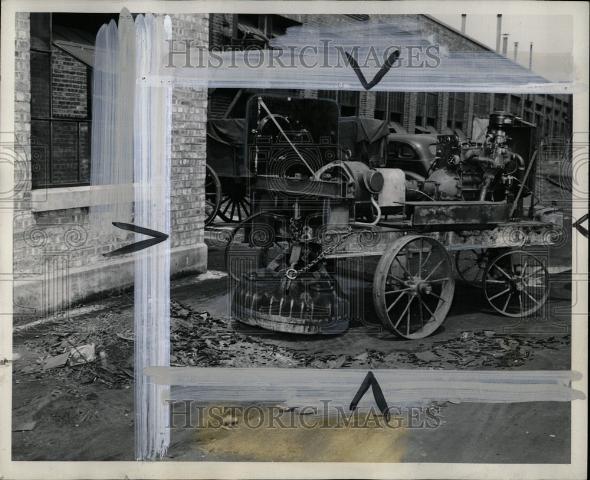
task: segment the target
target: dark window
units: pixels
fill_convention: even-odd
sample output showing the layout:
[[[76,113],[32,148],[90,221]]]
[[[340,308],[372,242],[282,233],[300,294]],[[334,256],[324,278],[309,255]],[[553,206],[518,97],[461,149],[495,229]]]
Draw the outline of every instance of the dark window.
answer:
[[[389,120],[392,121],[396,122],[401,123],[402,119],[402,113],[392,112],[391,111]]]
[[[399,114],[403,114],[404,106],[404,94],[397,92],[389,92],[390,111]]]
[[[338,104],[340,108],[340,116],[356,116],[358,113],[359,93],[354,91],[336,91],[320,90],[318,93],[318,98],[327,98],[335,100]]]
[[[54,19],[52,13],[30,13],[31,50],[30,62],[31,72],[31,133],[32,155],[32,188],[84,185],[89,183],[90,165],[90,124],[91,118],[90,107],[90,72],[87,66],[75,59],[67,57],[69,68],[74,64],[84,75],[77,79],[77,87],[84,97],[82,108],[63,108],[73,102],[70,98],[67,102],[58,100],[74,96],[70,93],[75,85],[67,84],[72,80],[71,72],[63,69],[64,58],[67,54],[53,45],[54,37]]]
[[[427,124],[431,119],[434,123],[434,119],[438,116],[438,94],[436,93],[428,92],[426,98],[426,108]]]

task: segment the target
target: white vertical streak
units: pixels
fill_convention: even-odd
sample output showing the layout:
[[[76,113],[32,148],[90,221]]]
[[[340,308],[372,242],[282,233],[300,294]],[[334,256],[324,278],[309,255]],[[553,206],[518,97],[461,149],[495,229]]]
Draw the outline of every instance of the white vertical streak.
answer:
[[[133,183],[133,106],[135,86],[135,27],[131,14],[125,9],[120,13],[118,26],[113,20],[99,30],[96,41],[93,84],[93,114],[91,148],[91,185],[124,185]],[[117,236],[127,235],[111,226],[112,221],[130,222],[132,217],[132,207],[125,195],[124,189],[112,189],[108,205],[100,204],[98,191],[94,190],[90,219],[99,231],[110,230]]]
[[[159,68],[165,40],[171,36],[170,18],[138,15],[136,19],[137,61],[137,79],[135,97],[134,161],[135,177],[135,224],[167,233],[170,233],[170,176],[171,90],[167,85],[151,86],[141,81],[151,72]],[[170,342],[169,334],[170,328],[169,305],[170,275],[169,242],[164,242],[136,254],[135,285],[135,383],[136,425],[136,456],[138,460],[151,459],[165,454],[169,444],[168,418],[169,414],[163,400],[169,396],[169,386],[154,385],[142,372],[150,366],[169,366]]]

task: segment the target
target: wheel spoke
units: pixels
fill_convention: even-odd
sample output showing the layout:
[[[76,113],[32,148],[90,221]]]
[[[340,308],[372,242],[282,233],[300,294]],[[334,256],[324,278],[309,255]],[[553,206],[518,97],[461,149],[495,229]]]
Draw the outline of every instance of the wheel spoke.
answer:
[[[506,311],[507,311],[508,305],[513,295],[513,293],[511,292],[508,297],[504,306],[503,310]]]
[[[421,300],[422,303],[428,312],[431,316],[431,318],[435,316],[434,314],[430,309],[426,303],[427,302],[425,302]]]
[[[428,280],[429,283],[437,283],[439,282],[451,280],[450,279],[449,277],[444,277],[442,278],[441,278],[433,280]]]
[[[542,267],[538,267],[540,268],[537,270],[532,271],[531,273],[527,275],[522,277],[523,280],[534,276],[537,277],[544,277],[545,275],[545,274]]]
[[[412,276],[408,270],[401,262],[399,259],[399,256],[396,256],[395,258],[398,263],[402,268],[404,271],[408,276],[408,277],[412,277]],[[406,257],[407,258],[408,258],[407,254]]]
[[[408,302],[405,308],[401,314],[397,322],[394,327],[395,328],[397,328],[402,319],[403,319],[411,304],[414,299],[415,296],[410,294]]]
[[[522,296],[521,293],[523,292],[519,292],[518,295],[519,305],[520,311],[522,314],[523,310]]]
[[[227,204],[221,213],[222,213],[224,216],[231,205],[230,199],[228,196],[227,203]]]
[[[431,295],[435,297],[444,302],[446,302],[446,300],[437,294],[433,292],[430,292],[429,296],[430,295]]]
[[[400,294],[393,302],[388,308],[387,306],[387,311],[389,314],[389,312],[397,303],[400,299],[406,295],[405,291],[404,293]]]
[[[493,266],[499,271],[507,278],[510,280],[512,279],[506,272],[495,263],[494,264]]]
[[[407,288],[398,290],[385,291],[384,294],[386,294],[399,293],[411,290],[411,288]]]
[[[401,279],[395,276],[389,272],[388,275],[389,276],[390,276],[399,283],[402,284],[404,284],[404,281]]]
[[[418,270],[417,274],[419,278],[421,278],[422,266],[422,260],[423,242],[423,238],[421,238],[420,241],[419,259],[418,264]]]
[[[430,259],[432,252],[434,248],[431,248],[426,257],[426,258],[423,263],[423,266],[426,266],[428,262],[429,258]]]
[[[540,304],[541,302],[536,299],[525,290],[527,289],[524,289],[523,292],[531,299],[532,299],[535,304]]]
[[[490,297],[489,296],[489,300],[492,300],[501,296],[511,291],[511,289],[509,286],[508,288]]]
[[[431,277],[444,261],[444,259],[442,259],[434,268],[424,279],[424,281],[426,281]]]

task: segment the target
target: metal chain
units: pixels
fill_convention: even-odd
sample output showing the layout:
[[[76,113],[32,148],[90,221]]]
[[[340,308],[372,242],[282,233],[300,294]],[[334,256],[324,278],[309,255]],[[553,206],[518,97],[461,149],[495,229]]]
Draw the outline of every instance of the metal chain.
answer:
[[[365,230],[356,232],[352,230],[344,235],[338,242],[331,246],[321,251],[316,258],[298,270],[293,268],[289,268],[285,273],[286,277],[292,280],[296,278],[299,274],[304,273],[310,270],[324,259],[324,258],[335,250],[344,243],[345,240],[351,236],[356,233],[362,234],[363,233],[370,233],[372,230]]]

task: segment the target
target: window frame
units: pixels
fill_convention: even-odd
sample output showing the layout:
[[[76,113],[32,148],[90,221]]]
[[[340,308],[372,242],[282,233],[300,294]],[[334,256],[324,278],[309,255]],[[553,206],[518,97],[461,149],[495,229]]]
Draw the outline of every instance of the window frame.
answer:
[[[47,13],[49,34],[47,49],[38,48],[31,43],[29,52],[47,56],[49,61],[48,78],[48,91],[49,99],[48,116],[33,114],[33,108],[30,115],[31,131],[31,148],[37,146],[33,137],[33,122],[46,122],[48,126],[48,132],[49,140],[47,145],[42,145],[45,150],[45,180],[41,183],[35,182],[31,171],[31,189],[65,188],[90,185],[90,178],[86,181],[82,181],[81,142],[81,125],[86,124],[88,131],[88,162],[90,168],[91,156],[92,110],[92,70],[86,64],[87,114],[85,119],[72,116],[54,116],[53,95],[53,62],[54,58],[53,47],[53,14],[49,12],[39,12],[39,14]],[[76,123],[75,143],[76,147],[77,182],[70,182],[56,183],[53,178],[54,126],[67,123]],[[33,102],[33,92],[31,88],[31,105]],[[32,11],[31,16],[37,13]]]

